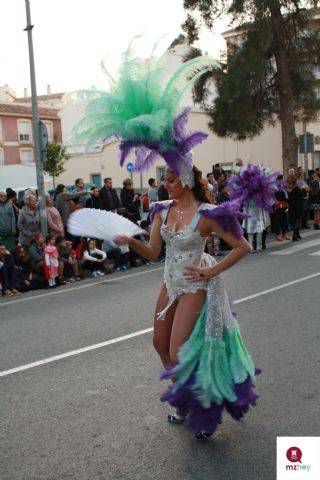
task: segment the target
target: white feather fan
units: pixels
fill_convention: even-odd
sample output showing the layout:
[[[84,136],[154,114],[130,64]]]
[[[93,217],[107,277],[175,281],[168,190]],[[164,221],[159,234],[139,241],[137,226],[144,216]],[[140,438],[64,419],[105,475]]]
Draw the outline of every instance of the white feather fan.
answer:
[[[112,212],[95,209],[85,208],[76,211],[70,215],[68,222],[68,230],[72,235],[80,237],[84,237],[84,236],[111,241],[118,235],[126,235],[131,237],[145,233],[140,227],[124,217]]]

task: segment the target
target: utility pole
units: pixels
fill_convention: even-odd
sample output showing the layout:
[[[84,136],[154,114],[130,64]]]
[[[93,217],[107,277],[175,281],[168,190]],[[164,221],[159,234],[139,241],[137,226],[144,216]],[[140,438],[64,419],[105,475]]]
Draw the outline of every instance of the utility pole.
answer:
[[[37,188],[38,192],[39,208],[41,228],[41,232],[46,236],[48,232],[47,226],[46,207],[45,198],[44,181],[42,163],[41,135],[38,108],[37,97],[35,73],[33,47],[32,32],[33,26],[31,23],[30,4],[29,0],[25,0],[26,8],[27,27],[23,30],[27,31],[28,38],[30,73],[32,104],[32,118],[34,138],[35,154],[35,160],[37,180]]]
[[[305,122],[303,122],[303,132],[304,140],[303,138],[304,146],[304,170],[306,178],[307,178],[308,174],[308,156],[307,137],[307,127]]]

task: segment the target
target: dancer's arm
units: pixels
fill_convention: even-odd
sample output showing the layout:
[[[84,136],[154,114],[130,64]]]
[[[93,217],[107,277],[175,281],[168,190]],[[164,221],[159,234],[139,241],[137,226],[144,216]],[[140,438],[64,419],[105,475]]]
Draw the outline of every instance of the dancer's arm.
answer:
[[[248,253],[251,249],[249,244],[243,236],[239,238],[229,232],[223,230],[216,221],[209,219],[205,219],[202,224],[200,231],[201,235],[208,236],[213,232],[214,232],[227,243],[233,247],[229,254],[227,255],[220,261],[212,267],[202,267],[188,266],[185,270],[185,275],[188,280],[193,281],[199,281],[199,279],[207,280],[221,273],[229,268],[236,263]]]
[[[160,229],[162,222],[161,218],[160,213],[157,213],[154,218],[151,231],[149,243],[145,244],[141,241],[135,238],[123,235],[118,236],[114,240],[117,245],[126,245],[126,244],[140,255],[150,261],[155,260],[159,257],[162,245],[162,239],[160,233]]]

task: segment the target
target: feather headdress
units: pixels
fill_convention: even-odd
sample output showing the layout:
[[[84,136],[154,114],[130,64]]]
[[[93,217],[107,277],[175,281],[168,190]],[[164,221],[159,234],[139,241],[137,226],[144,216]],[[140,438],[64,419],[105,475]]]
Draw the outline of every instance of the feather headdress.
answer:
[[[185,127],[190,109],[183,109],[182,113],[178,114],[179,103],[185,91],[204,73],[219,67],[218,63],[208,56],[199,56],[182,64],[169,79],[163,64],[163,57],[159,58],[155,57],[154,52],[149,60],[144,60],[135,56],[130,44],[124,55],[117,80],[110,77],[110,91],[103,91],[93,90],[86,92],[89,99],[84,118],[76,125],[73,131],[73,136],[86,144],[87,150],[115,135],[121,140],[120,147],[120,164],[123,165],[129,154],[133,151],[136,156],[134,171],[143,171],[152,166],[156,159],[160,157],[164,158],[171,170],[178,175],[185,169],[191,170],[190,149],[205,139],[207,134],[203,132],[185,133]]]
[[[283,183],[276,178],[281,174],[276,171],[268,171],[264,169],[259,165],[249,164],[235,175],[231,176],[228,180],[227,184],[231,189],[230,200],[241,200],[242,204],[246,207],[253,201],[259,207],[269,212],[272,211],[272,206],[275,202],[275,193],[283,188]]]

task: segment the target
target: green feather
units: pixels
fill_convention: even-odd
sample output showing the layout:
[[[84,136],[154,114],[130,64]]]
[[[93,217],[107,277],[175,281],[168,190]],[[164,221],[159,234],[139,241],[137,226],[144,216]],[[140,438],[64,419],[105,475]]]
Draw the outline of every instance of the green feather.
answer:
[[[206,305],[204,305],[200,313],[193,331],[189,338],[180,349],[178,357],[179,361],[178,366],[174,369],[175,383],[172,387],[174,391],[187,381],[191,374],[196,369],[195,383],[193,387],[195,394],[204,408],[208,408],[212,402],[220,404],[225,400],[232,401],[236,401],[236,396],[234,392],[234,384],[244,382],[249,374],[253,381],[255,380],[255,366],[242,340],[240,332],[236,322],[234,329],[224,329],[223,338],[218,341],[211,337],[207,338],[205,333],[206,317]]]
[[[109,80],[109,91],[101,91],[94,89],[80,92],[80,97],[89,99],[85,112],[85,117],[74,128],[73,135],[85,142],[88,147],[115,134],[123,140],[138,140],[145,143],[161,141],[164,149],[174,148],[172,136],[172,127],[182,95],[201,75],[211,69],[219,67],[217,62],[208,57],[198,57],[187,62],[180,66],[168,80],[168,73],[164,67],[166,53],[160,58],[155,57],[156,44],[148,61],[142,59],[135,56],[132,48],[133,40],[122,57],[122,61],[117,80],[112,77],[103,63],[103,69]]]

